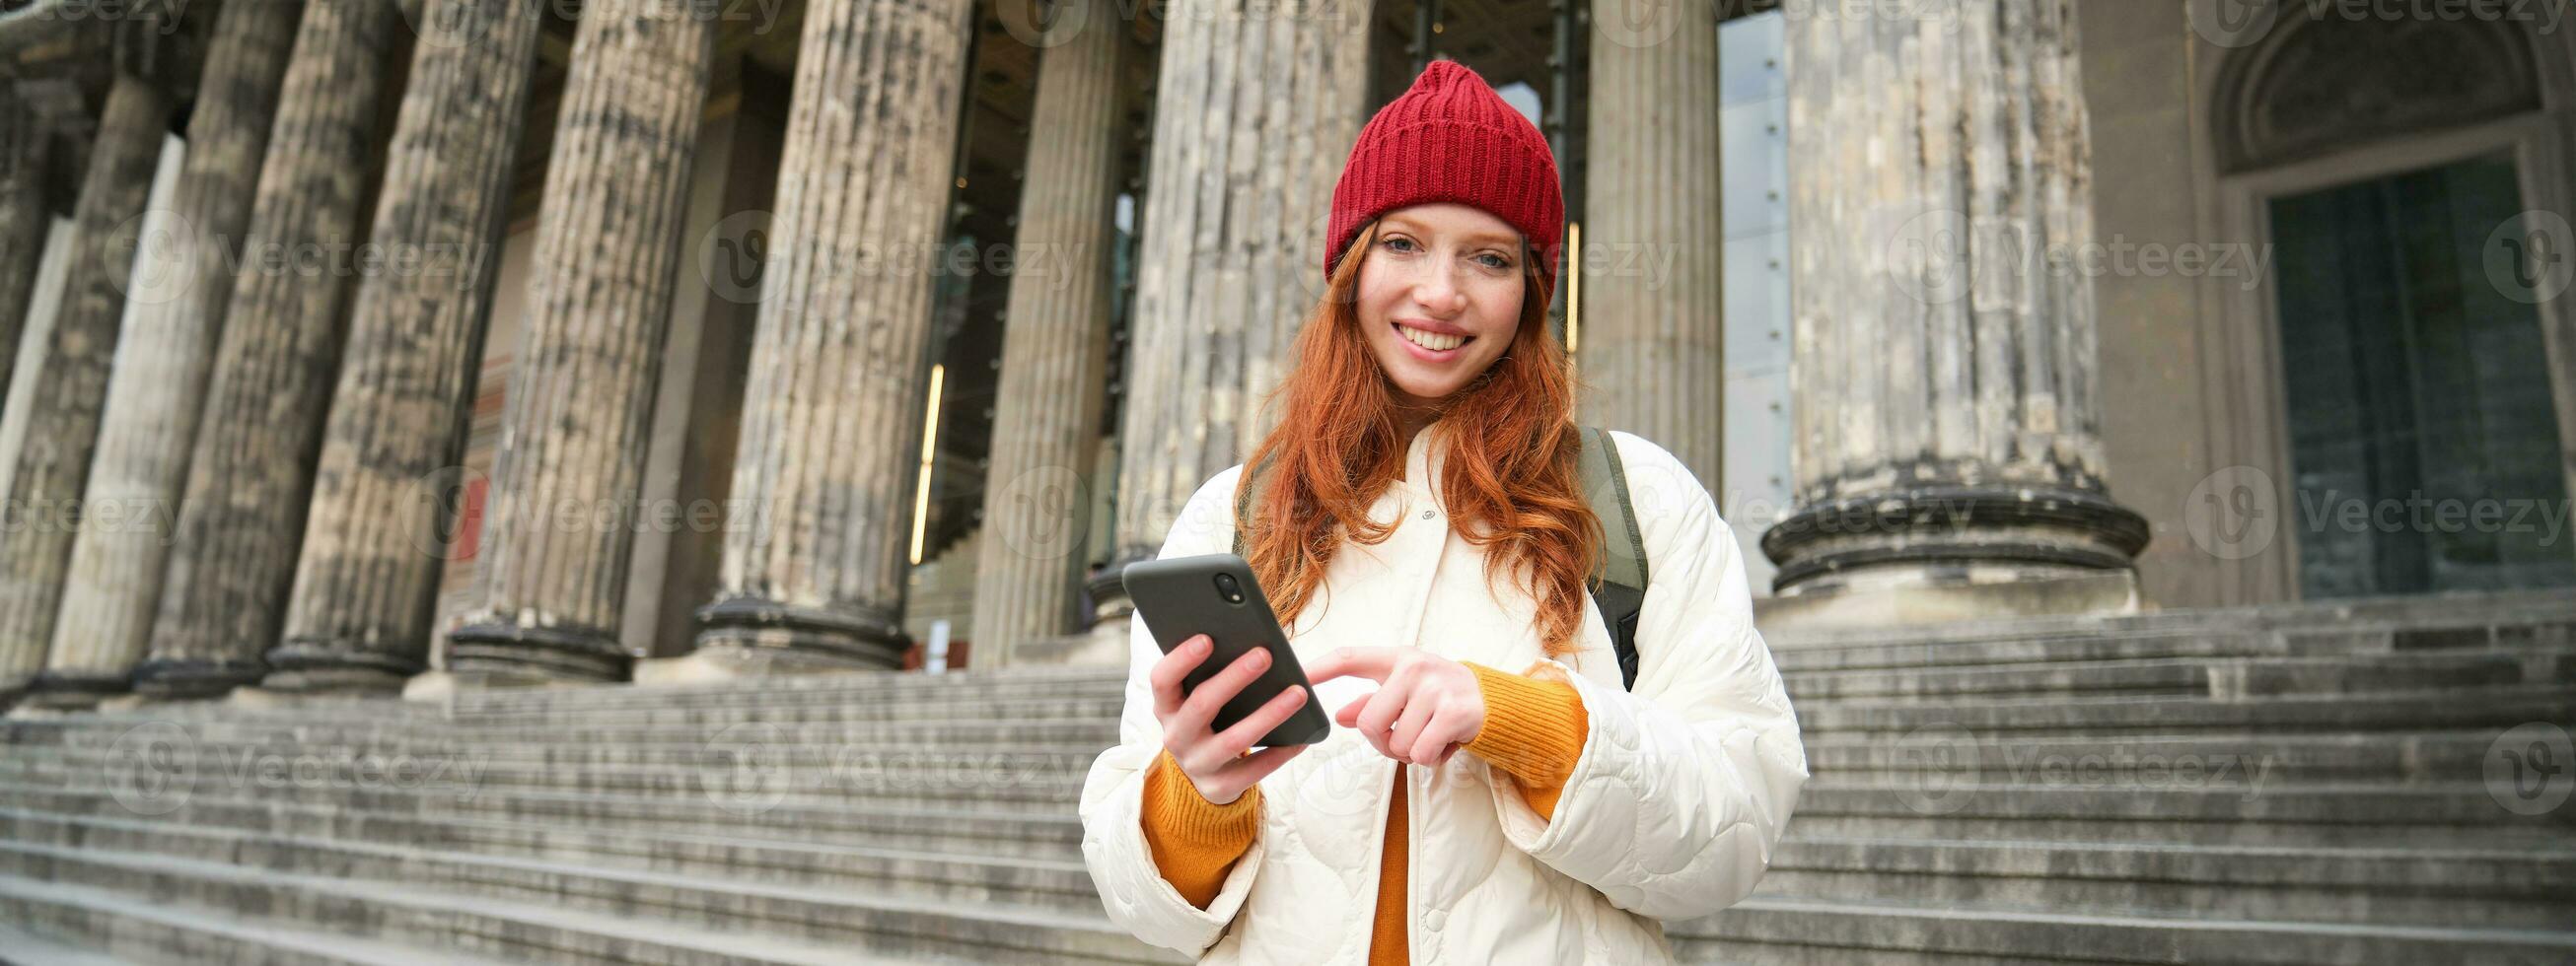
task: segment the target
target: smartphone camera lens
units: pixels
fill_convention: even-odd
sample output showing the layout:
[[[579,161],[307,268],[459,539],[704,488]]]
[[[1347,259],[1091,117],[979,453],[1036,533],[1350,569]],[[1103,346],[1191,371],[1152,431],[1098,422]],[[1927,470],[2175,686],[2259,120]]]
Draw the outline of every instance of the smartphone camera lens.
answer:
[[[1232,574],[1222,573],[1217,573],[1213,579],[1220,594],[1228,601],[1232,603],[1242,603],[1244,599],[1239,583]]]

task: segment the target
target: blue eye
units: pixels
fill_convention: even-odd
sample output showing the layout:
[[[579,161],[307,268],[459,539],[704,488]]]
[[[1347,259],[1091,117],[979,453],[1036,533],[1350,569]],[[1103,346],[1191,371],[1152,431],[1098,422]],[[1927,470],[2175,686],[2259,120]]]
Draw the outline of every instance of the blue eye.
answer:
[[[1382,240],[1381,244],[1391,246],[1400,243],[1411,245],[1410,239],[1399,237],[1392,237]]]

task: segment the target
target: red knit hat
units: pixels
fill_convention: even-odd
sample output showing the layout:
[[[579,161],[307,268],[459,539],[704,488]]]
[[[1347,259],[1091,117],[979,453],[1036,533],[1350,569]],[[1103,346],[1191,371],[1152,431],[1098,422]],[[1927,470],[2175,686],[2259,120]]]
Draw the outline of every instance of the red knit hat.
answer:
[[[1558,171],[1547,140],[1526,117],[1508,104],[1476,72],[1452,60],[1433,60],[1407,91],[1380,109],[1359,134],[1334,191],[1323,270],[1326,277],[1364,224],[1386,212],[1421,202],[1455,202],[1484,209],[1517,229],[1537,251],[1541,302],[1551,300],[1563,243],[1564,211]]]

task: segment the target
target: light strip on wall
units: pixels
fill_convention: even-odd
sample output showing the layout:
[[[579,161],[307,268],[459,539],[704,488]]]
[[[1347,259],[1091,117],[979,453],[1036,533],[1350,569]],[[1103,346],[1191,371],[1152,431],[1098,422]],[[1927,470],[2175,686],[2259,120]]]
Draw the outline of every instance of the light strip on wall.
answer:
[[[1581,230],[1579,222],[1569,222],[1567,227],[1568,237],[1565,273],[1567,290],[1566,313],[1567,351],[1570,356],[1579,348],[1579,313],[1581,290]]]
[[[936,449],[944,366],[935,363],[931,370],[923,440],[919,461],[915,510],[912,526],[909,557],[910,564],[921,564],[934,456]]]

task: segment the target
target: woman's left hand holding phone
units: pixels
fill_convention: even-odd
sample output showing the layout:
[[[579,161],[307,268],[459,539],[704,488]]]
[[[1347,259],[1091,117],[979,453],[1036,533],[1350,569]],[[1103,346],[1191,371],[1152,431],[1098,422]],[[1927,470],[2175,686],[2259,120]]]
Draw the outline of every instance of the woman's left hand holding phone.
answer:
[[[1225,731],[1212,734],[1210,726],[1220,709],[1266,669],[1271,657],[1266,649],[1252,649],[1184,696],[1181,688],[1188,674],[1208,658],[1214,644],[1206,634],[1194,635],[1156,661],[1149,673],[1157,718],[1163,729],[1165,747],[1203,797],[1216,804],[1228,804],[1309,746],[1302,744],[1274,746],[1246,756],[1252,745],[1287,719],[1304,700],[1305,688],[1291,686]]]

